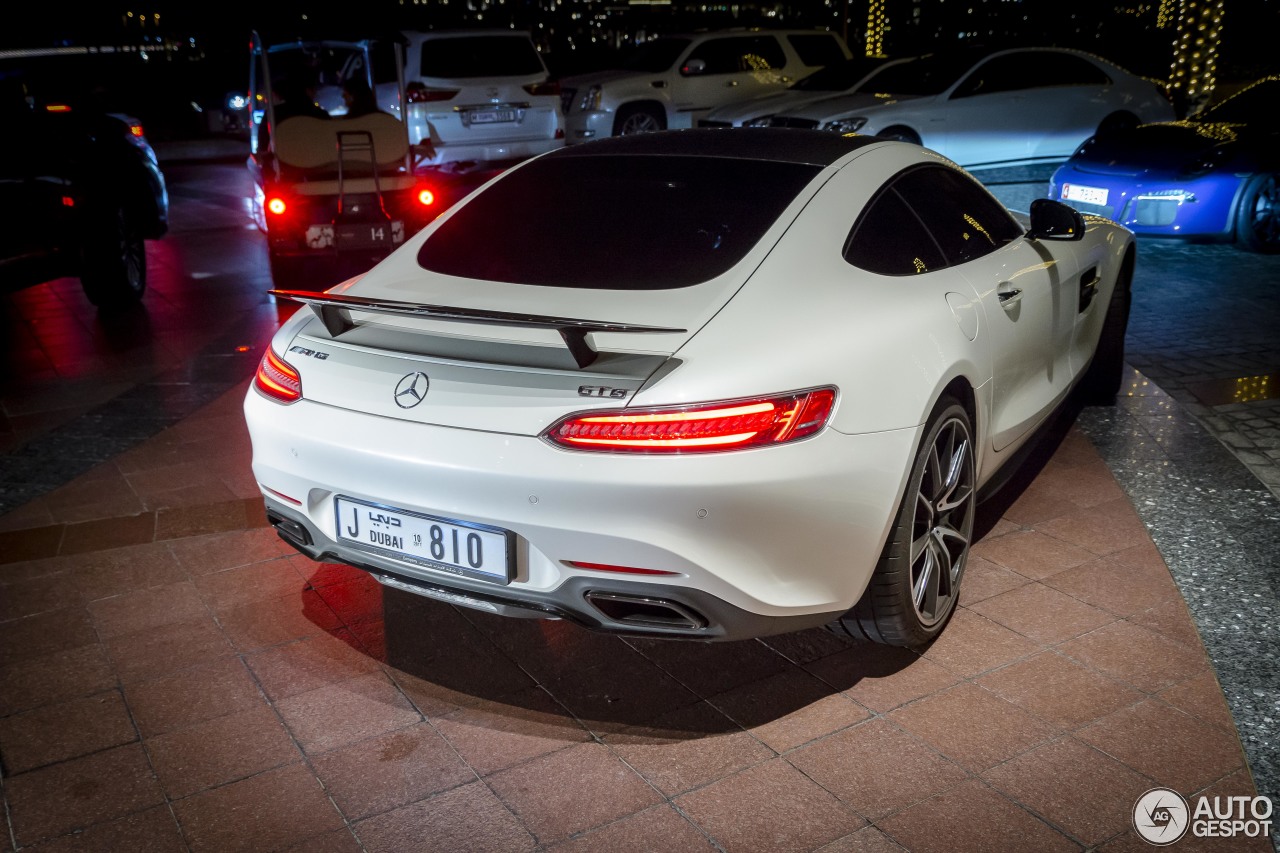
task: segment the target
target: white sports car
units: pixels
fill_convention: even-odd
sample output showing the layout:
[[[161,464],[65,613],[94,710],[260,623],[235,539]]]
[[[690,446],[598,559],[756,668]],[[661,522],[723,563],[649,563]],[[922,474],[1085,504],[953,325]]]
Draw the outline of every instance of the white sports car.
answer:
[[[956,605],[979,493],[1077,383],[1093,398],[1114,399],[1120,381],[1134,247],[1128,230],[1044,199],[1019,219],[953,163],[916,145],[865,137],[771,129],[677,131],[615,138],[549,153],[510,170],[432,223],[370,272],[325,292],[275,292],[307,304],[275,334],[245,402],[255,473],[278,533],[311,558],[357,565],[388,585],[452,603],[508,615],[566,619],[606,632],[734,640],[827,624],[885,643],[917,646],[939,633]]]

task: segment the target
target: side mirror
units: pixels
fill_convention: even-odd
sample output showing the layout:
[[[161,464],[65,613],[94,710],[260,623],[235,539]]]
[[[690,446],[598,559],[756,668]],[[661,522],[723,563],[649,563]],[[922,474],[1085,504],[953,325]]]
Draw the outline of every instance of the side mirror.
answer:
[[[1026,235],[1031,239],[1041,239],[1074,241],[1083,239],[1085,232],[1085,225],[1082,215],[1075,209],[1058,201],[1047,199],[1035,199],[1030,206],[1030,228]]]
[[[705,73],[706,69],[706,61],[699,59],[689,59],[681,67],[680,72],[682,76],[696,76]]]

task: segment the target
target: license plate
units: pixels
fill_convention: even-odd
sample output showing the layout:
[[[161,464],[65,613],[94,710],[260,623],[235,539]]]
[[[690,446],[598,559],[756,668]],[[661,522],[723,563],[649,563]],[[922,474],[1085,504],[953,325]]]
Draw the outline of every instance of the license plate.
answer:
[[[1061,198],[1096,205],[1106,205],[1109,193],[1108,189],[1063,183],[1061,190]]]
[[[390,222],[385,221],[373,223],[341,223],[334,226],[337,245],[339,249],[352,249],[388,247],[403,240],[403,223],[398,221]]]
[[[335,500],[338,540],[417,566],[506,584],[512,580],[514,535],[502,529],[416,513],[338,496]]]
[[[493,110],[489,111],[471,111],[468,115],[468,119],[471,124],[496,123],[511,122],[515,121],[516,116],[514,110]]]

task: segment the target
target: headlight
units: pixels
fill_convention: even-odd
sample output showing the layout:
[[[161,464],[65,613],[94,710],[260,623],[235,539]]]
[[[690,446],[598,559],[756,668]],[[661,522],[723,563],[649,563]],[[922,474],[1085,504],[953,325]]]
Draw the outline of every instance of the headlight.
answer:
[[[744,127],[769,127],[772,117],[771,115],[763,115],[742,122]]]
[[[578,104],[578,110],[584,112],[598,110],[600,106],[602,91],[600,85],[592,85],[584,91]]]
[[[845,134],[850,133],[855,133],[865,125],[868,120],[864,117],[852,117],[834,120],[823,125],[824,130]]]

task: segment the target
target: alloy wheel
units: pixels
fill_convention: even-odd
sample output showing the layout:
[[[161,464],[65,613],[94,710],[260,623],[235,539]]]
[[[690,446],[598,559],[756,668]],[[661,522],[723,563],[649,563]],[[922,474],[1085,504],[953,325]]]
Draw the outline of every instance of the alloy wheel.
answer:
[[[967,425],[958,418],[951,418],[941,426],[926,459],[917,493],[910,554],[912,599],[922,626],[931,627],[946,617],[953,607],[971,540],[975,508],[975,472],[972,443]]]

